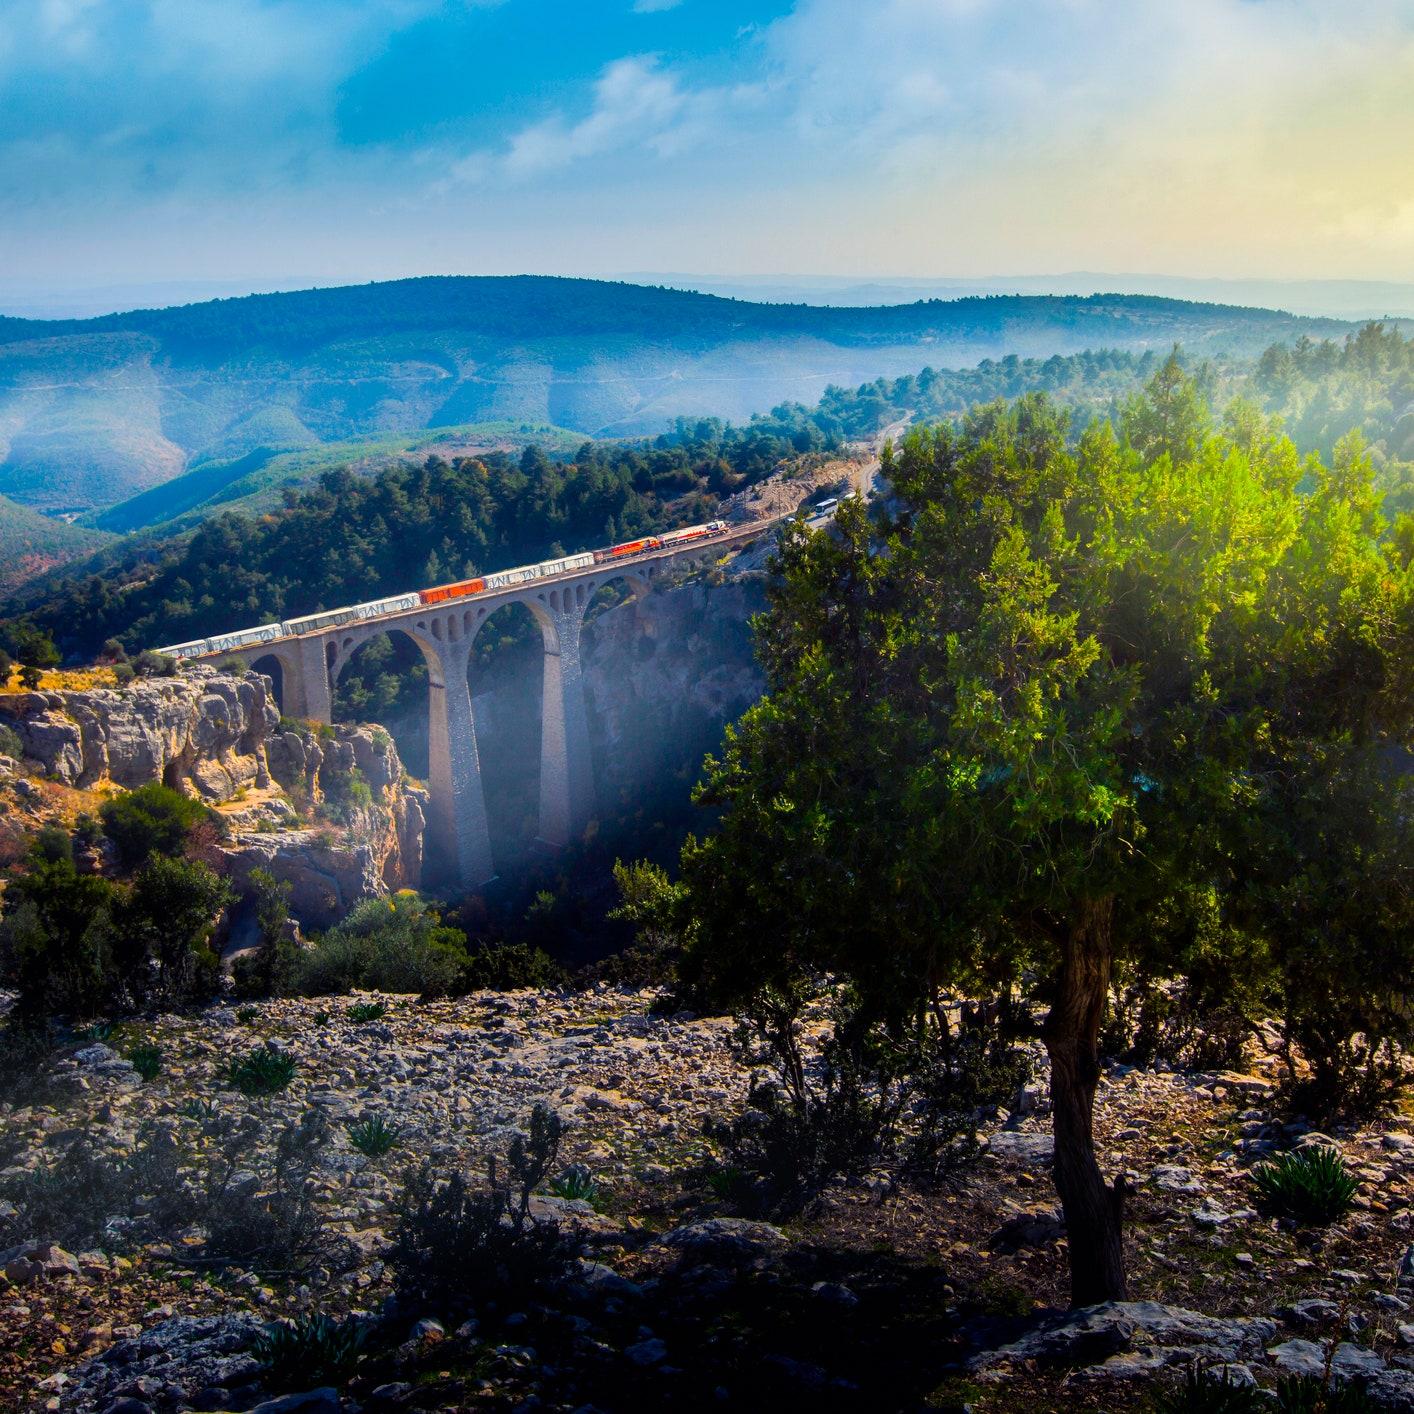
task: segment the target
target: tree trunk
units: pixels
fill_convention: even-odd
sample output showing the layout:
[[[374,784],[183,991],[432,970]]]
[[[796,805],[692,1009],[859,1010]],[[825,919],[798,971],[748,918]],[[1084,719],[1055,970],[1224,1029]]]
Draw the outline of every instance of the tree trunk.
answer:
[[[1074,909],[1064,944],[1057,991],[1042,1034],[1051,1060],[1051,1090],[1055,1146],[1054,1181],[1066,1216],[1073,1308],[1128,1298],[1122,1244],[1123,1177],[1108,1189],[1096,1162],[1093,1141],[1093,1099],[1099,1075],[1097,1040],[1107,1002],[1111,971],[1111,923],[1114,897],[1082,898]]]

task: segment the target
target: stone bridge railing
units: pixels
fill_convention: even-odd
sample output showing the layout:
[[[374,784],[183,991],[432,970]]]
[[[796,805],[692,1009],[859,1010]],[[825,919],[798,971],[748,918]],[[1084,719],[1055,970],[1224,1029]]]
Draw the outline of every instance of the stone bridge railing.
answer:
[[[270,644],[205,659],[217,663],[231,657],[277,661],[281,671],[281,707],[285,715],[330,723],[334,685],[358,648],[380,633],[397,630],[408,635],[422,652],[429,672],[429,767],[432,813],[429,836],[448,850],[458,882],[471,888],[495,877],[468,674],[470,654],[479,629],[499,608],[520,603],[532,613],[543,635],[543,671],[539,835],[545,843],[562,847],[583,830],[596,809],[580,658],[580,632],[587,607],[597,590],[619,579],[638,597],[685,565],[713,561],[769,528],[760,522],[710,541],[516,586],[468,599],[451,600]]]

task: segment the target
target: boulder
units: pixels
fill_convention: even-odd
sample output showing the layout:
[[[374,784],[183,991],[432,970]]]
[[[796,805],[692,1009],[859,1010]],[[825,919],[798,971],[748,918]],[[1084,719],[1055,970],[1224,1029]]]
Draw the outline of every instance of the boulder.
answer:
[[[1185,1309],[1143,1301],[1108,1303],[1041,1318],[1018,1338],[998,1348],[982,1351],[969,1362],[969,1369],[990,1379],[1004,1378],[1006,1368],[1030,1360],[1045,1368],[1101,1367],[1090,1373],[1148,1373],[1197,1358],[1211,1364],[1239,1364],[1260,1358],[1277,1332],[1277,1322],[1262,1318],[1219,1319]],[[1111,1365],[1112,1357],[1131,1352],[1137,1358]]]
[[[681,1226],[666,1233],[660,1240],[663,1245],[677,1249],[699,1261],[713,1255],[741,1260],[771,1255],[789,1244],[789,1240],[781,1230],[767,1223],[735,1218],[712,1218]]]
[[[1054,1155],[1054,1138],[1052,1134],[1028,1133],[1003,1130],[992,1135],[986,1144],[986,1151],[996,1157],[1028,1164],[1050,1163]]]

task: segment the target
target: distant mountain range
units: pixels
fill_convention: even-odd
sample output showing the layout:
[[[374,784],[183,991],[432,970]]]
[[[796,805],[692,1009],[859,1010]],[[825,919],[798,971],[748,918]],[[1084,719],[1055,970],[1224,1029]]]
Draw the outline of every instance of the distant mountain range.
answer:
[[[625,436],[657,433],[679,416],[715,415],[740,421],[789,399],[813,404],[825,388],[1006,355],[1040,356],[1104,347],[1140,350],[1182,343],[1189,351],[1251,357],[1270,344],[1302,336],[1342,338],[1353,325],[1262,310],[1133,295],[977,297],[872,307],[764,304],[660,287],[529,276],[432,278],[254,296],[76,320],[0,319],[0,494],[37,511],[74,514],[117,531],[160,522],[219,497],[230,485],[287,457],[294,463],[333,444],[424,445],[439,430],[470,445],[469,425],[494,424],[498,434]]]

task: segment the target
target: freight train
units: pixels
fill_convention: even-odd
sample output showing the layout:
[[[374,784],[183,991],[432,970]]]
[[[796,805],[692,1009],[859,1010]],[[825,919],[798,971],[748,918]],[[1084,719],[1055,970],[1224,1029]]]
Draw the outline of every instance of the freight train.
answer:
[[[411,610],[456,599],[483,594],[527,582],[628,559],[659,550],[726,534],[728,527],[724,521],[715,521],[592,551],[355,605],[319,612],[297,618],[159,648],[158,654],[181,659],[226,653]]]

